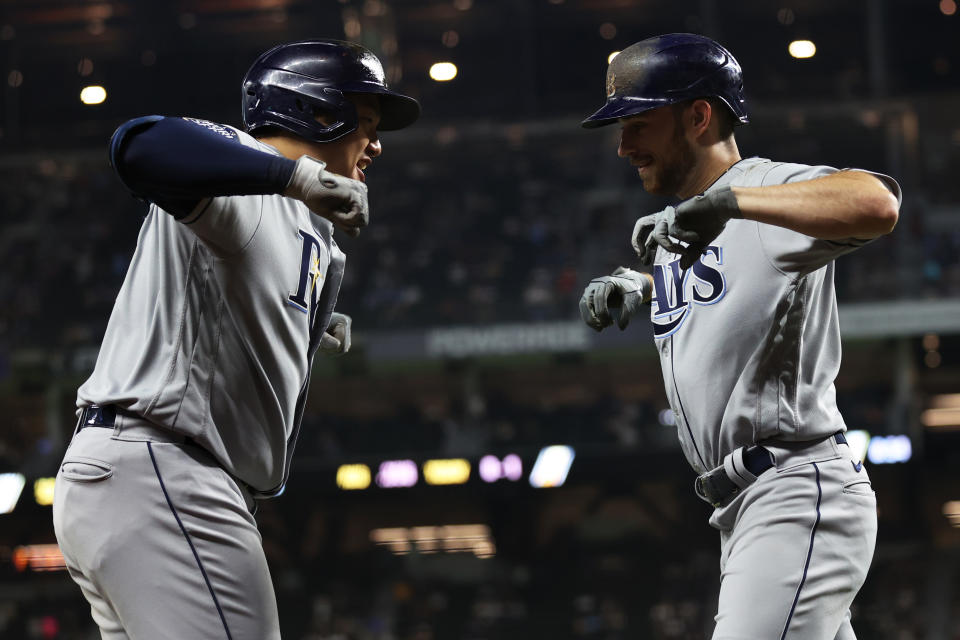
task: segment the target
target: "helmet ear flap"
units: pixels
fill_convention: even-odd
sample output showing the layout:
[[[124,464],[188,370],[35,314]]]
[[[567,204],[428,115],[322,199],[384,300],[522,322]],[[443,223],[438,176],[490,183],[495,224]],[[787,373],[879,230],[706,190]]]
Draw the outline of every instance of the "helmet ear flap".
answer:
[[[357,128],[359,121],[355,105],[339,90],[327,86],[314,94],[299,93],[282,86],[268,84],[248,83],[245,92],[245,118],[248,133],[268,127],[278,127],[315,142],[329,142],[348,134]]]

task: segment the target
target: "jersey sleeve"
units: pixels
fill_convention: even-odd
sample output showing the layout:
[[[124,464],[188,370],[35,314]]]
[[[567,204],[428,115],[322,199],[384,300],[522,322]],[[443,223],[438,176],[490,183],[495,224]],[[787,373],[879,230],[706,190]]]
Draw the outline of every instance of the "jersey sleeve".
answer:
[[[783,272],[802,274],[812,272],[833,260],[871,242],[873,239],[848,238],[827,240],[817,238],[775,225],[757,223],[760,244],[774,267]],[[761,176],[753,176],[746,186],[766,186],[805,181],[837,173],[838,169],[827,166],[814,166],[786,163],[774,163]],[[862,171],[878,178],[900,201],[901,197],[900,188],[896,181],[886,175],[859,169],[843,169],[843,171]]]
[[[244,195],[242,196],[222,196],[205,199],[196,205],[192,211],[177,220],[196,234],[219,255],[233,254],[243,250],[253,237],[259,227],[262,216],[264,195]]]
[[[149,116],[128,121],[118,129],[111,140],[110,161],[120,178],[134,195],[155,204],[190,229],[221,255],[239,251],[249,242],[259,225],[264,195],[281,193],[289,181],[295,163],[246,133],[229,126],[193,118]]]

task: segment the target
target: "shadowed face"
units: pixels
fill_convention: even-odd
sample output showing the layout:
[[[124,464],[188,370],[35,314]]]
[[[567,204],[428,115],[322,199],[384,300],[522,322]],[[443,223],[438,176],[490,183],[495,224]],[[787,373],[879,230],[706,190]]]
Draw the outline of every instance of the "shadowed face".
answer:
[[[674,196],[681,192],[684,184],[690,177],[696,161],[693,145],[686,137],[680,117],[672,106],[664,106],[621,119],[621,132],[618,155],[629,160],[637,169],[645,190],[651,194]]]
[[[377,130],[380,120],[380,106],[378,96],[371,94],[347,94],[347,98],[355,105],[358,117],[358,126],[356,130],[332,142],[322,143],[315,143],[315,155],[327,164],[326,169],[349,178],[365,182],[364,170],[383,152]],[[322,116],[318,116],[318,121],[327,124]]]

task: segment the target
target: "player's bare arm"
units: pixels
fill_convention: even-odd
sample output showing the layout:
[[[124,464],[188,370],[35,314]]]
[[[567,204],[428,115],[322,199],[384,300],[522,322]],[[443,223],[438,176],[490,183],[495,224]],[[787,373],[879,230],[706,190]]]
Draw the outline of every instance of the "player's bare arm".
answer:
[[[875,176],[864,171],[848,170],[807,180],[757,187],[723,186],[685,200],[677,205],[638,220],[633,233],[633,245],[642,263],[651,265],[658,245],[671,252],[683,255],[680,266],[686,270],[698,259],[702,252],[724,229],[731,218],[744,218],[789,229],[811,237],[826,240],[858,239],[869,240],[892,231],[898,217],[899,197]]]
[[[848,238],[871,239],[891,232],[898,221],[899,203],[897,197],[876,177],[865,171],[844,171],[807,181],[760,187],[731,187],[743,218],[787,228],[819,239],[832,240]]]

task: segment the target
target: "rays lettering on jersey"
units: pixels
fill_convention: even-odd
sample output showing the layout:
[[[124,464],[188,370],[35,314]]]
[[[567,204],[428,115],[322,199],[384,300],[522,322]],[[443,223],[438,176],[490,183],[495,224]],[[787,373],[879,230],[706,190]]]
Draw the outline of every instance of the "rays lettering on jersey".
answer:
[[[324,277],[320,269],[321,244],[319,239],[300,228],[299,235],[302,241],[302,248],[298,283],[296,291],[288,295],[287,303],[303,313],[310,313],[311,324],[316,310],[316,305],[320,290],[317,282]]]
[[[688,316],[693,312],[695,304],[705,306],[715,304],[724,297],[726,290],[725,278],[718,268],[723,263],[721,246],[707,246],[699,260],[686,271],[681,270],[679,258],[669,263],[654,265],[653,277],[654,283],[654,293],[652,318],[655,339],[660,339],[670,336],[679,330]],[[693,282],[689,277],[692,273]]]

